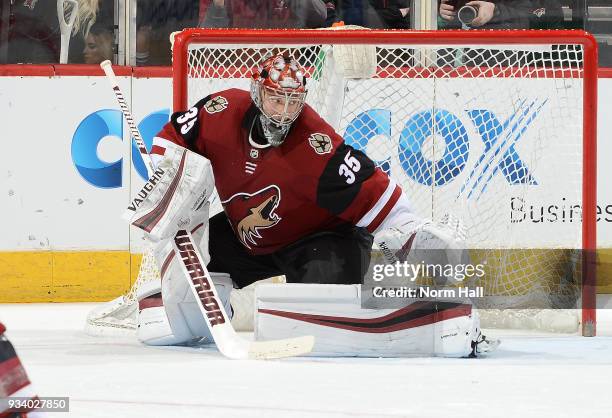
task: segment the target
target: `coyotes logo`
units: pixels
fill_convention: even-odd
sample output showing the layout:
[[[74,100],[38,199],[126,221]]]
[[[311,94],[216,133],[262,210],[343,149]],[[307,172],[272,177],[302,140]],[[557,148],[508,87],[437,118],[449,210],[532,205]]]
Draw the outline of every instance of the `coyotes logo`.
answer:
[[[328,135],[321,133],[312,133],[309,138],[309,143],[316,153],[321,155],[329,153],[332,151],[332,143],[331,139]]]
[[[205,110],[210,114],[218,113],[224,110],[228,107],[228,103],[227,99],[222,96],[218,96],[211,99],[205,103]]]
[[[281,193],[279,187],[275,185],[271,185],[252,193],[239,193],[235,194],[228,199],[221,202],[230,219],[239,221],[234,225],[236,234],[241,242],[249,249],[253,246],[258,246],[256,239],[262,239],[260,232],[263,229],[274,227],[282,219],[275,212],[279,205],[281,198]]]

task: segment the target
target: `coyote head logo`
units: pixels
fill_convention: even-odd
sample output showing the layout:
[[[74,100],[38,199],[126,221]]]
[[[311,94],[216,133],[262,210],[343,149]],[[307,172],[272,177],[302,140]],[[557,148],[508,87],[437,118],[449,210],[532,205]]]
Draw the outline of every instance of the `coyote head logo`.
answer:
[[[261,239],[260,230],[275,226],[282,219],[275,212],[279,205],[281,198],[280,190],[276,185],[272,185],[253,193],[238,193],[226,200],[221,201],[230,219],[241,219],[234,225],[236,234],[241,242],[248,248],[258,245],[255,239]]]

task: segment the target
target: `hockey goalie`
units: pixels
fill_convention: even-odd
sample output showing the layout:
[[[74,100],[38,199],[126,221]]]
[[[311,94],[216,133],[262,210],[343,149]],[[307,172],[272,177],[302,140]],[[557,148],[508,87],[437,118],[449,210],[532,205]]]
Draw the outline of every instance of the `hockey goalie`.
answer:
[[[316,338],[313,355],[358,356],[379,356],[430,355],[456,357],[473,356],[496,347],[497,342],[486,339],[480,332],[478,316],[469,303],[444,303],[420,301],[400,309],[374,309],[360,307],[360,286],[369,268],[373,244],[382,249],[387,264],[402,262],[416,251],[441,250],[436,254],[447,254],[445,262],[454,263],[452,250],[461,249],[461,239],[450,225],[438,225],[414,215],[407,195],[363,153],[345,144],[340,135],[305,102],[308,84],[305,70],[289,54],[266,57],[252,75],[250,92],[234,89],[209,94],[187,111],[176,113],[155,138],[151,154],[158,169],[138,203],[128,210],[128,219],[156,243],[155,255],[163,281],[151,283],[139,290],[139,339],[147,345],[171,345],[213,341],[189,289],[170,241],[177,230],[190,230],[199,247],[226,311],[230,313],[229,292],[266,278],[284,275],[288,284],[274,287],[258,296],[255,320],[255,338],[272,339],[310,334]],[[224,210],[208,219],[208,200],[215,186]]]

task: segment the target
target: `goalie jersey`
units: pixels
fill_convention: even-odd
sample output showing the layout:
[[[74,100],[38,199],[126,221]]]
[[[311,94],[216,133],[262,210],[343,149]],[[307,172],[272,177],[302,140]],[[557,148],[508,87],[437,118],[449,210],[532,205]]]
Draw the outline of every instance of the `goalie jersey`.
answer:
[[[178,144],[209,159],[213,168],[215,184],[226,214],[237,237],[252,255],[271,253],[313,233],[333,229],[347,223],[366,228],[373,233],[398,209],[393,210],[402,195],[401,189],[363,153],[345,144],[342,138],[307,104],[292,126],[284,142],[280,147],[262,146],[250,138],[259,112],[246,91],[230,89],[207,96],[186,112],[176,112],[154,140],[152,155],[156,163],[163,157],[166,147]]]

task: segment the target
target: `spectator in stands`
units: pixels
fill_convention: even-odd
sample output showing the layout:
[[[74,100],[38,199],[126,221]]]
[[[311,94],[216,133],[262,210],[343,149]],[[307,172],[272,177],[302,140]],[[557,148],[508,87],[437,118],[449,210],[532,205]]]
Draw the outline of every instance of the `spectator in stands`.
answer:
[[[107,26],[109,30],[112,28],[113,21],[114,7],[113,1],[105,0],[78,0],[78,10],[77,17],[74,24],[73,30],[73,34],[80,32],[86,35],[88,34],[91,27],[97,22],[100,31],[102,25]]]
[[[383,28],[394,29],[410,29],[410,19],[409,10],[410,0],[369,0],[370,5],[372,6],[377,13],[384,24]],[[371,23],[369,26],[372,27]]]
[[[489,0],[485,1],[455,0],[440,0],[439,13],[441,19],[439,27],[457,29],[463,26],[457,18],[457,11],[466,5],[474,8],[477,14],[468,27],[487,29],[549,29],[562,27],[563,17],[559,0]],[[336,16],[336,20],[343,20],[346,25],[354,24],[371,28],[404,29],[410,29],[410,0],[324,0],[332,5]]]
[[[443,28],[461,28],[462,25],[457,18],[457,13],[464,6],[473,7],[476,11],[476,17],[465,25],[468,27],[482,29],[528,29],[530,25],[529,18],[532,4],[532,0],[492,0],[486,1],[478,0],[474,1],[454,0],[441,0],[439,7],[439,15],[442,19],[440,26]]]
[[[8,8],[8,12],[3,10],[3,14],[9,16],[8,22],[2,22],[0,28],[4,31],[8,25],[8,57],[1,57],[3,63],[55,63],[59,61],[60,47],[60,33],[56,2],[46,1],[38,3],[31,0],[20,0],[3,3],[2,8]]]
[[[412,0],[324,0],[328,11],[328,18],[325,26],[329,26],[338,21],[343,21],[345,25],[355,25],[369,28],[384,29],[410,29],[410,23],[409,6]]]
[[[490,0],[486,1],[480,0],[473,1],[459,0],[441,0],[439,6],[439,28],[444,29],[456,29],[460,28],[467,29],[473,28],[480,29],[530,29],[530,14],[533,0]],[[523,56],[523,52],[489,49],[468,48],[446,53],[442,50],[439,59],[439,65],[484,65],[513,66]],[[462,13],[463,8],[470,8],[474,13],[470,20],[465,17],[470,15]]]
[[[114,12],[115,2],[112,0],[78,0],[78,12],[72,30],[70,42],[68,63],[85,63],[85,57],[84,52],[86,48],[87,39],[91,28],[95,25],[98,33],[104,31],[114,34]],[[114,36],[111,36],[111,51],[113,48],[114,40]],[[112,54],[109,59],[112,59]]]
[[[113,56],[113,32],[112,32],[103,26],[95,23],[90,29],[85,41],[85,46],[83,50],[84,63],[89,64],[98,64],[106,60],[112,60]]]
[[[247,28],[315,28],[324,26],[328,15],[328,10],[323,0],[203,0],[200,6],[201,26],[217,28],[224,27]]]
[[[565,28],[562,7],[559,0],[532,0],[530,10],[530,29],[560,29]]]
[[[168,65],[171,61],[171,47],[169,37],[171,33],[185,28],[197,26],[201,2],[210,0],[138,0],[137,4],[136,23],[137,31],[136,38],[136,65]]]
[[[369,25],[368,13],[370,8],[368,4],[368,0],[336,0],[336,10],[339,20],[343,21],[347,25],[354,25],[368,27]]]
[[[61,46],[60,39],[61,35],[56,1],[17,0],[2,3],[2,14],[9,17],[8,22],[0,22],[0,38],[4,39],[4,31],[8,32],[8,40],[7,57],[0,57],[0,63],[58,63]],[[103,24],[111,31],[113,26],[114,4],[113,0],[78,0],[79,9],[71,32],[69,62],[81,62],[84,40],[91,26],[96,22]],[[66,13],[71,9],[67,8]]]
[[[326,20],[323,27],[331,27],[335,23],[340,21],[339,17],[337,13],[337,4],[338,0],[323,0],[327,11],[327,15]]]

